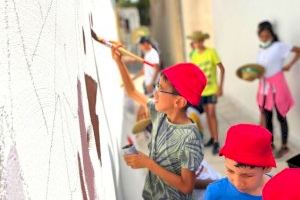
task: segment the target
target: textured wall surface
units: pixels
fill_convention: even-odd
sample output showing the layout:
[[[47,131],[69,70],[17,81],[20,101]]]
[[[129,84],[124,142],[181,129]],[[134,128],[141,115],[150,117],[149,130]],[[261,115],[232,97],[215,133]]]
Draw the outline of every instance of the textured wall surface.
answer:
[[[121,196],[121,192],[116,188],[119,183],[119,157],[118,153],[121,131],[123,112],[123,94],[120,87],[120,81],[115,67],[110,57],[110,50],[92,41],[90,31],[91,25],[98,34],[109,39],[117,39],[117,33],[115,17],[112,2],[107,0],[67,0],[63,1],[51,0],[2,0],[0,4],[0,171],[0,199],[110,199],[115,199]],[[98,159],[89,112],[84,76],[85,72],[98,83],[97,112],[100,122],[101,164]],[[113,115],[118,112],[118,116]]]

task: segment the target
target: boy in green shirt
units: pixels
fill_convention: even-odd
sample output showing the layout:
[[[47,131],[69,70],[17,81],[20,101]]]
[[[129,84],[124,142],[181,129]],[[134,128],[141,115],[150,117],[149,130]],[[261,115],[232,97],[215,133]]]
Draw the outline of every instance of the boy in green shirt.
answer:
[[[205,73],[207,80],[207,84],[202,94],[201,103],[199,106],[199,110],[203,110],[206,112],[208,125],[210,131],[211,137],[209,141],[204,146],[213,146],[212,152],[215,156],[219,152],[218,131],[218,124],[216,114],[216,109],[217,97],[221,97],[223,93],[224,71],[225,73],[224,67],[215,49],[206,47],[204,44],[205,40],[209,38],[209,35],[201,32],[202,31],[195,31],[188,38],[192,40],[193,45],[195,49],[191,52],[190,57],[191,62],[197,65]],[[220,71],[220,82],[218,85],[217,74],[217,66]]]

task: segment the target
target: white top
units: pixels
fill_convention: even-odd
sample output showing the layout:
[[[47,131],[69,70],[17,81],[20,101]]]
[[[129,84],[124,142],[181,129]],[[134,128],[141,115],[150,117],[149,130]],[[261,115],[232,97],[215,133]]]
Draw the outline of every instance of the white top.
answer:
[[[157,51],[153,48],[150,48],[152,49],[145,53],[144,59],[149,62],[158,65],[160,63],[159,59],[159,55]],[[154,74],[155,71],[153,67],[146,64],[143,65],[144,70],[145,84],[148,85],[152,84],[152,81]]]
[[[265,49],[260,49],[257,56],[257,63],[265,67],[265,72],[264,76],[267,78],[270,77],[274,75],[282,70],[285,58],[287,57],[290,52],[292,48],[292,46],[281,42],[274,42],[271,46]]]
[[[213,167],[206,162],[208,161],[203,160],[198,170],[199,172],[201,169],[201,173],[195,178],[198,180],[207,180],[205,179],[218,180],[222,178],[222,177],[219,172],[216,171]],[[193,194],[193,196],[195,200],[202,200],[204,199],[204,195],[205,191],[204,189],[194,189]],[[197,171],[196,174],[198,173]]]

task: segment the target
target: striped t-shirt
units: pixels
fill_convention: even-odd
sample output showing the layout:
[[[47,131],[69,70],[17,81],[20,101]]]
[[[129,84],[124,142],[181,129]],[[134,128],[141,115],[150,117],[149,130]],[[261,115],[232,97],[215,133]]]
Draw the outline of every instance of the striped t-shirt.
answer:
[[[202,143],[201,135],[195,123],[180,125],[169,122],[165,114],[157,112],[155,109],[154,103],[150,100],[148,103],[148,107],[153,126],[151,142],[149,144],[150,156],[157,164],[171,172],[180,175],[181,173],[181,168],[185,168],[195,172],[198,168],[203,160]],[[142,197],[146,200],[188,200],[192,199],[192,194],[185,194],[170,186],[157,176],[149,171],[147,175]]]

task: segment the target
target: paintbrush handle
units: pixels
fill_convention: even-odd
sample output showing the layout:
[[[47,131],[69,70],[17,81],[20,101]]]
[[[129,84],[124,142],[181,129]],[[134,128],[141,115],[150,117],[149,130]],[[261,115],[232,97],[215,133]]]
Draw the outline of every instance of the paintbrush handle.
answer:
[[[123,55],[126,55],[131,57],[138,61],[143,63],[146,62],[144,59],[131,52],[127,50],[123,47],[118,47],[117,45],[113,44],[113,47],[118,49]]]
[[[142,63],[144,63],[152,67],[153,67],[156,65],[145,60],[139,56],[129,51],[122,47],[118,47],[116,44],[112,44],[112,45],[114,48],[118,48],[119,51],[124,55],[130,56],[131,57]]]

